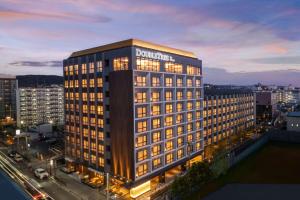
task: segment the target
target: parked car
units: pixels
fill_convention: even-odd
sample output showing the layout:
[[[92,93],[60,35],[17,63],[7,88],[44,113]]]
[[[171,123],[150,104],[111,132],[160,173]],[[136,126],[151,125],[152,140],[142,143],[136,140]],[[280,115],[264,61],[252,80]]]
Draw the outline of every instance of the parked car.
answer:
[[[35,169],[34,173],[36,177],[37,177],[42,180],[42,179],[50,177],[49,176],[49,175],[47,171],[42,168],[39,168]]]
[[[17,162],[19,162],[23,161],[23,157],[20,155],[16,153],[14,157],[14,160]]]
[[[10,151],[9,151],[7,155],[12,158],[14,158],[17,153],[17,151],[12,151],[14,150]]]
[[[61,167],[60,170],[65,173],[70,174],[76,171],[75,168],[73,168]]]

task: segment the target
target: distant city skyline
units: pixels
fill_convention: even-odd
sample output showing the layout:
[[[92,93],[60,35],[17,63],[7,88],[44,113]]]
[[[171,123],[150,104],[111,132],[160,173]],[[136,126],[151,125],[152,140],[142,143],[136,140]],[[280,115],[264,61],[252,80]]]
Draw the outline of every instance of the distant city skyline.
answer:
[[[17,75],[30,74],[47,74],[62,75],[62,60],[69,56],[71,52],[81,49],[93,47],[119,40],[131,38],[138,38],[148,41],[194,52],[203,62],[204,70],[217,72],[214,77],[209,75],[204,79],[206,82],[221,83],[226,76],[225,82],[231,82],[235,84],[243,84],[253,81],[248,77],[254,77],[258,82],[279,84],[286,83],[300,86],[300,82],[295,75],[300,73],[300,1],[260,0],[248,1],[244,0],[224,1],[205,0],[201,1],[141,1],[135,0],[127,1],[77,0],[29,1],[11,0],[2,0],[0,6],[0,53],[1,57],[0,66],[0,73]],[[242,80],[238,77],[245,77],[248,81]]]

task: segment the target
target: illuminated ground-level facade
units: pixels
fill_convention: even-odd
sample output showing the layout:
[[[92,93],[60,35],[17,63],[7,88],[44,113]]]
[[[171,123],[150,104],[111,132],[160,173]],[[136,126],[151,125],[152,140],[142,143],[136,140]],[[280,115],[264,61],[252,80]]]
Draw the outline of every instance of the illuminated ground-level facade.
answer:
[[[202,72],[202,64],[193,53],[132,39],[73,53],[68,59],[64,60],[65,96],[65,122],[66,144],[66,159],[70,165],[74,164],[78,171],[90,171],[101,174],[110,173],[116,180],[125,182],[130,189],[131,197],[136,197],[150,188],[150,180],[155,178],[164,179],[166,171],[178,166],[185,165],[188,159],[201,159],[203,151],[202,105],[203,101]],[[99,178],[99,182],[103,182],[103,179]]]
[[[255,115],[256,110],[255,103],[256,100],[255,93],[250,90],[213,90],[205,89],[205,93],[203,107],[203,126],[204,130],[203,134],[204,136],[205,146],[216,144],[234,134],[244,131],[253,129],[255,127],[256,113]]]

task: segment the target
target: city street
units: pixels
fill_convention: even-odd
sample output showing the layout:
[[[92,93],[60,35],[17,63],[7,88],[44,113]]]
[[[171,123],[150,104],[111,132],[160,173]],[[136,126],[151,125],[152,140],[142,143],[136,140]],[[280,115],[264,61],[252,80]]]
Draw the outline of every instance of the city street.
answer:
[[[11,159],[6,155],[6,151],[7,152],[5,147],[1,147],[0,156],[0,167],[11,177],[29,194],[33,197],[36,195],[41,194],[45,194],[46,197],[50,197],[48,199],[62,200],[67,199],[81,199],[80,197],[73,194],[66,189],[62,187],[52,178],[50,178],[46,180],[41,181],[36,178],[31,170],[25,167],[25,163],[17,163]],[[32,178],[33,179],[41,185],[41,189],[37,188],[32,182]]]

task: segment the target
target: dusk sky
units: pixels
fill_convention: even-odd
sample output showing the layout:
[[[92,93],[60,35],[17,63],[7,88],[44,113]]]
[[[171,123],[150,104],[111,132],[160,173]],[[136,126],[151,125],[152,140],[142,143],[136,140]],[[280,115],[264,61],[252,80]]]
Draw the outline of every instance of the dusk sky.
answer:
[[[225,69],[227,73],[238,72],[280,71],[285,70],[300,72],[300,0],[221,0],[151,1],[133,0],[129,1],[103,0],[0,0],[0,73],[9,74],[53,74],[62,75],[61,61],[69,56],[71,52],[129,38],[136,38],[194,52],[202,60],[204,68],[218,68]]]

